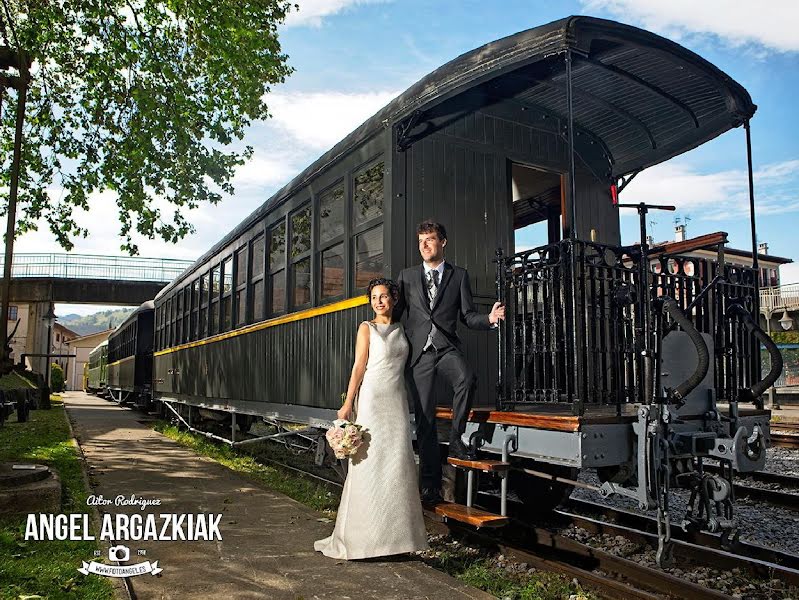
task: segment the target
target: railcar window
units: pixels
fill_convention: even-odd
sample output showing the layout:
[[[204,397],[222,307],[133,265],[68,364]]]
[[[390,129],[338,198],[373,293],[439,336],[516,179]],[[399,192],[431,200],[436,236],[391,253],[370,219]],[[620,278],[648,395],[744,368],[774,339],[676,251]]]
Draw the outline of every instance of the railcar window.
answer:
[[[198,288],[199,284],[198,280],[194,280],[191,285],[191,308],[190,331],[190,339],[194,340],[198,339],[198,320],[199,298]]]
[[[264,308],[265,294],[263,276],[264,278],[265,256],[265,239],[264,235],[260,235],[251,243],[250,262],[250,271],[249,306],[250,313],[248,316],[248,322],[256,322],[264,319]]]
[[[182,343],[183,328],[182,327],[183,320],[182,317],[184,308],[183,301],[183,293],[181,289],[177,294],[177,306],[175,318],[175,331],[176,331],[174,343],[176,345]]]
[[[311,263],[310,256],[299,261],[294,264],[292,273],[293,277],[292,285],[293,293],[293,304],[294,308],[305,306],[310,304],[311,300]]]
[[[311,302],[311,262],[310,258],[311,242],[311,208],[310,203],[290,216],[291,230],[290,261],[289,270],[291,297],[291,308],[296,309],[309,306]]]
[[[211,270],[211,302],[209,310],[209,335],[212,335],[218,332],[219,320],[219,302],[221,287],[221,267],[218,265]]]
[[[286,234],[286,226],[285,221],[281,221],[279,224],[271,228],[269,234],[270,242],[269,265],[270,272],[285,266]]]
[[[285,311],[286,279],[286,221],[281,221],[280,223],[272,227],[269,232],[269,241],[270,309],[271,314],[277,314]]]
[[[384,163],[381,161],[355,176],[353,188],[353,222],[356,227],[381,216],[383,212],[384,190]]]
[[[156,307],[154,315],[154,338],[155,350],[158,350],[162,349],[160,341],[160,329],[161,311],[160,307]]]
[[[311,246],[311,206],[307,207],[298,211],[291,216],[291,258],[299,257],[310,250]]]
[[[320,287],[322,299],[333,298],[344,294],[344,243],[339,243],[321,253],[321,285]]]
[[[355,238],[355,287],[359,289],[366,288],[371,279],[382,276],[384,263],[383,256],[383,227],[382,224],[361,234]]]
[[[252,296],[252,313],[253,313],[251,321],[255,322],[263,319],[264,315],[264,283],[262,279],[252,284],[251,288]]]
[[[189,286],[186,286],[183,290],[184,299],[183,326],[183,337],[182,342],[187,342],[190,338],[189,320],[191,311],[191,290]]]
[[[236,254],[236,278],[234,304],[236,308],[235,317],[235,326],[238,327],[246,323],[246,292],[247,270],[247,247],[240,249]]]
[[[220,285],[220,266],[218,265],[212,269],[211,274],[211,297],[212,301],[219,299]]]
[[[167,346],[172,346],[172,303],[173,299],[171,297],[167,299],[166,306],[166,342]]]
[[[319,241],[320,245],[333,240],[344,234],[344,186],[340,185],[321,196],[319,208]]]
[[[246,248],[241,248],[236,254],[237,271],[236,276],[236,287],[246,282],[247,276],[247,264],[246,259],[247,257]]]
[[[262,275],[264,270],[264,261],[265,241],[263,236],[259,236],[252,244],[252,252],[251,271],[252,269],[251,277],[254,279]]]
[[[232,318],[231,317],[231,297],[233,281],[233,257],[231,256],[224,261],[222,267],[222,309],[221,326],[220,331],[227,331],[231,329]]]
[[[199,335],[197,336],[201,339],[208,335],[208,311],[207,309],[208,305],[210,274],[206,273],[201,277],[200,284],[200,288],[199,292],[200,298],[199,321],[198,329]]]
[[[276,314],[283,312],[285,309],[286,277],[286,272],[284,268],[270,276],[271,286],[271,313]]]

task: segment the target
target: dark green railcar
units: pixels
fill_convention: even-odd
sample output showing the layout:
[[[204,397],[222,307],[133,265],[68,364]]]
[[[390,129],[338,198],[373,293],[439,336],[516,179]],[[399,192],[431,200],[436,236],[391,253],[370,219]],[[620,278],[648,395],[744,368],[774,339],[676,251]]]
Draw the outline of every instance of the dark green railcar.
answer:
[[[96,394],[103,394],[107,393],[107,374],[108,340],[105,340],[90,352],[88,364],[88,373],[86,389],[88,392]]]

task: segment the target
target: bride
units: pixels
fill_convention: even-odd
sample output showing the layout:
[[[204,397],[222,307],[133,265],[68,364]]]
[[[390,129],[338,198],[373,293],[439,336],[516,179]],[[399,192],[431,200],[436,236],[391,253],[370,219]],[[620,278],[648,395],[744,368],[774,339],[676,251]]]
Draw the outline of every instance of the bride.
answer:
[[[314,549],[331,558],[352,560],[419,551],[428,547],[417,483],[417,471],[413,454],[404,370],[409,347],[401,324],[392,322],[391,315],[398,296],[398,287],[392,280],[381,278],[370,281],[368,293],[375,315],[373,320],[361,323],[358,329],[354,363],[344,404],[338,412],[339,420],[357,416],[356,422],[364,427],[364,443],[351,459],[332,536],[314,542]]]

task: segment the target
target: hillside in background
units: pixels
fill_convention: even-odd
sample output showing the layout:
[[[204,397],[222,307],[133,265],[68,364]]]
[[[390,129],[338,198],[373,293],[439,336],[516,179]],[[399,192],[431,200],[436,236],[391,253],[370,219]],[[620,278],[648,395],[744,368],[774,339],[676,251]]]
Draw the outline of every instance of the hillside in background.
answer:
[[[90,315],[81,316],[76,314],[72,314],[58,317],[58,323],[76,332],[81,336],[106,330],[110,327],[115,327],[122,323],[135,309],[135,307],[111,310],[98,312]]]

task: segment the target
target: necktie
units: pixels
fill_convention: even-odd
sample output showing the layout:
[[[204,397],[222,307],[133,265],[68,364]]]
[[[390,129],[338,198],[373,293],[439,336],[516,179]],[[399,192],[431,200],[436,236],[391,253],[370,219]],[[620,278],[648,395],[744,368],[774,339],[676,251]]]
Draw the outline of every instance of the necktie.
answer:
[[[439,272],[436,270],[427,271],[427,283],[429,302],[429,304],[432,311],[437,293]],[[434,349],[438,349],[433,341],[438,331],[435,324],[431,324],[431,329],[424,347],[422,351],[425,351],[432,347]]]
[[[432,308],[436,298],[438,283],[438,278],[439,272],[436,270],[432,270],[428,272],[428,290],[430,306]]]

